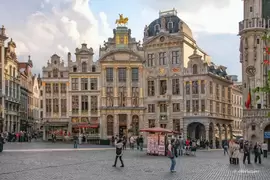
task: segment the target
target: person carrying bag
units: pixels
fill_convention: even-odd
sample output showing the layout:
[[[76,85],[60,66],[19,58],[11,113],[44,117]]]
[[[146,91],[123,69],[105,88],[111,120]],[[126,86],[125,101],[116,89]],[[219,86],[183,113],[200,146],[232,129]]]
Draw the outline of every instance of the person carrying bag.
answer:
[[[169,140],[167,155],[167,157],[171,159],[171,164],[170,169],[171,173],[177,172],[175,170],[176,161],[175,158],[174,148],[173,142],[174,143],[173,139],[171,143]]]

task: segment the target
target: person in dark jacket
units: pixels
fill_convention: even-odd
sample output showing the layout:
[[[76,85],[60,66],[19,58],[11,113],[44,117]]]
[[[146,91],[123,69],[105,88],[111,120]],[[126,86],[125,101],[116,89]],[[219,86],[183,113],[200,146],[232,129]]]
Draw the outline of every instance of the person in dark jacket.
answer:
[[[140,150],[143,151],[143,145],[144,141],[143,140],[143,136],[141,135],[140,134],[139,141]]]
[[[254,147],[254,149],[255,159],[254,161],[256,164],[258,159],[259,163],[260,165],[261,163],[261,157],[262,151],[261,147],[259,143],[256,143]]]
[[[124,167],[124,164],[122,159],[123,151],[123,141],[120,137],[120,139],[116,139],[115,145],[116,149],[116,154],[115,161],[113,167],[116,167],[118,158],[120,159],[121,165],[120,167]]]
[[[73,136],[74,148],[76,149],[78,146],[78,136],[76,134]]]
[[[243,150],[244,154],[243,159],[243,163],[244,165],[247,158],[248,164],[251,164],[250,159],[250,147],[248,143],[249,142],[245,142],[245,144],[243,146]]]
[[[2,152],[3,151],[4,139],[2,136],[2,134],[0,134],[0,152]]]

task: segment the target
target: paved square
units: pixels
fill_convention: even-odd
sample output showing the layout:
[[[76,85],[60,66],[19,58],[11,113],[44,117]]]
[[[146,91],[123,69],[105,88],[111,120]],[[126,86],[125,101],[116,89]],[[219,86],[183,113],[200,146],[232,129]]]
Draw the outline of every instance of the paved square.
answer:
[[[38,152],[34,149],[30,152],[4,152],[0,154],[0,180],[7,180],[80,180],[162,180],[168,179],[173,180],[212,180],[216,179],[221,180],[270,180],[270,159],[263,159],[263,165],[258,165],[253,163],[250,165],[243,165],[240,160],[240,166],[229,165],[228,158],[223,156],[222,151],[217,150],[206,152],[197,152],[197,157],[182,157],[177,159],[176,173],[172,174],[168,171],[170,163],[169,159],[165,157],[148,156],[143,152],[126,150],[124,156],[125,167],[120,169],[120,161],[117,168],[112,167],[114,159],[115,151],[110,149],[96,150],[72,151],[73,150],[49,152]]]

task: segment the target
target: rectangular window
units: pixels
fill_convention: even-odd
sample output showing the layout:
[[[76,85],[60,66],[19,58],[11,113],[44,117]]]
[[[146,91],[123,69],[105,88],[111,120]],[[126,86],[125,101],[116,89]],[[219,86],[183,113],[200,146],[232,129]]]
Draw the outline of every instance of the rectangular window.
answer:
[[[43,106],[43,100],[40,100],[40,107],[42,110]]]
[[[226,113],[226,108],[225,104],[222,103],[222,114],[225,115]]]
[[[79,96],[72,96],[72,114],[78,114],[79,110]]]
[[[201,100],[201,112],[205,112],[205,100]]]
[[[214,112],[213,111],[213,102],[214,101],[210,100],[210,113]]]
[[[179,79],[172,79],[172,94],[175,95],[179,95],[180,93],[180,84]]]
[[[165,80],[160,80],[160,95],[165,95],[167,91],[167,81]]]
[[[61,83],[60,87],[61,85],[61,93],[64,94],[66,93],[66,87],[67,87],[65,83]]]
[[[133,68],[131,69],[132,71],[132,82],[138,82],[139,80],[139,73],[138,68]]]
[[[155,119],[149,119],[148,122],[148,127],[150,128],[154,128],[155,126]]]
[[[154,54],[148,54],[147,59],[147,63],[148,67],[150,67],[154,66]]]
[[[216,113],[219,114],[220,112],[220,106],[219,102],[216,102]]]
[[[179,64],[180,63],[179,52],[180,51],[172,51],[172,64]]]
[[[155,104],[148,104],[148,112],[151,113],[155,113]]]
[[[82,97],[81,95],[81,108],[82,114],[84,114],[88,113],[88,105],[89,107],[88,100],[88,96],[87,95],[83,95]]]
[[[91,96],[91,114],[97,114],[98,110],[98,100],[97,96]]]
[[[61,99],[61,116],[66,116],[67,114],[67,99]]]
[[[88,90],[88,78],[81,78],[81,90]]]
[[[180,132],[180,119],[173,119],[173,130],[179,132]]]
[[[188,81],[187,80],[185,88],[186,90],[186,94],[189,95],[190,93],[190,82]]]
[[[165,103],[161,103],[160,106],[160,113],[166,113],[167,111],[167,104]]]
[[[219,84],[216,84],[216,99],[219,100],[220,94]]]
[[[126,82],[126,68],[118,68],[118,78],[119,82]]]
[[[106,68],[106,81],[109,82],[113,82],[113,68]]]
[[[154,81],[148,81],[148,96],[154,96],[155,94],[155,85]]]
[[[186,100],[186,112],[190,112],[190,100]]]
[[[59,88],[58,83],[54,83],[53,86],[53,92],[54,94],[58,94],[59,92]]]
[[[97,90],[98,83],[98,79],[96,78],[92,78],[90,79],[91,85],[91,90]]]
[[[47,93],[51,93],[51,84],[47,83],[46,82],[45,89],[46,94]]]
[[[51,108],[52,103],[51,105],[51,99],[46,99],[46,112],[51,113],[52,111],[52,106]]]
[[[59,111],[59,99],[53,99],[53,111],[54,113],[58,113]]]
[[[162,65],[166,65],[167,64],[166,59],[166,52],[160,52],[159,55],[159,64]]]
[[[78,78],[72,78],[72,90],[79,90],[78,83]]]
[[[199,93],[204,94],[205,94],[205,81],[203,80],[201,80],[201,85],[200,83],[201,87],[201,92]]]
[[[198,112],[199,110],[199,101],[197,100],[192,100],[192,111],[194,112]]]
[[[226,87],[222,86],[222,98],[226,97],[225,96],[225,88]]]
[[[173,103],[173,112],[180,112],[180,103]]]

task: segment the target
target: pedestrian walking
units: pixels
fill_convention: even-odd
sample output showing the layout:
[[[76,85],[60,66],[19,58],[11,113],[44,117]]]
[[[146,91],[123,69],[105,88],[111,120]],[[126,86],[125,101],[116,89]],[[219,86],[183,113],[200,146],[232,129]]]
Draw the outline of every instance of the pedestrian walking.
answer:
[[[259,143],[257,142],[254,147],[254,151],[255,157],[254,162],[257,163],[257,160],[260,165],[261,163],[261,154],[263,153],[261,147]]]
[[[78,145],[78,136],[75,134],[73,137],[74,148],[77,149]]]
[[[243,159],[243,163],[244,165],[247,158],[248,164],[251,164],[250,159],[250,148],[248,142],[244,142],[246,143],[243,145],[243,150],[244,154]]]
[[[143,151],[143,144],[144,142],[142,134],[141,136],[140,134],[139,141],[140,150]]]
[[[240,148],[240,146],[238,142],[235,142],[233,146],[233,152],[232,156],[233,160],[233,164],[238,165],[239,163]]]
[[[175,170],[176,162],[175,158],[174,145],[174,140],[171,141],[173,142],[169,141],[168,142],[167,155],[169,159],[170,157],[171,163],[170,169],[171,173],[177,172]]]
[[[264,140],[264,142],[261,147],[263,152],[263,157],[266,158],[267,158],[268,145]]]
[[[228,143],[226,139],[223,144],[224,156],[227,154],[228,156]]]
[[[119,157],[121,164],[120,168],[121,167],[124,167],[124,164],[122,159],[123,151],[123,141],[120,137],[120,139],[116,139],[115,145],[116,149],[116,154],[115,161],[113,167],[116,167],[118,159]]]

